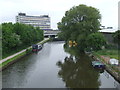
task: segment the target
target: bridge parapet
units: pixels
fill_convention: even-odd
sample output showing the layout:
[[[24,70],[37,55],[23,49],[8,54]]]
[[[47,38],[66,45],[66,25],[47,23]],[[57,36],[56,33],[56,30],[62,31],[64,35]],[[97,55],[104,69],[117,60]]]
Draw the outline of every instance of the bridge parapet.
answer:
[[[51,30],[49,31],[44,31],[44,34],[57,34],[62,31],[55,30]]]

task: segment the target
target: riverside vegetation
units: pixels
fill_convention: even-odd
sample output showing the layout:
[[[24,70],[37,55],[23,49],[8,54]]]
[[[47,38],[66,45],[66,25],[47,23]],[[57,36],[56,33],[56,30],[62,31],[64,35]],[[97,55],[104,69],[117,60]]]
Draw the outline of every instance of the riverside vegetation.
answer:
[[[42,41],[44,37],[43,34],[43,30],[39,30],[41,29],[38,27],[34,28],[33,26],[17,23],[14,24],[10,23],[4,23],[0,24],[2,25],[2,58],[4,58],[13,54],[23,49],[27,48],[27,47],[32,45],[33,44],[41,41],[41,39]]]

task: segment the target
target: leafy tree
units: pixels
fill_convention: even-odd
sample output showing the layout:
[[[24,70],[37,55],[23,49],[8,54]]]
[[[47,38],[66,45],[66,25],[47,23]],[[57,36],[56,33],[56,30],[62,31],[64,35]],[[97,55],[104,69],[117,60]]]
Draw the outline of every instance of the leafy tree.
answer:
[[[16,50],[19,50],[29,46],[32,44],[36,43],[42,40],[43,40],[44,36],[43,38],[43,31],[38,28],[39,27],[35,28],[32,26],[19,23],[11,24],[13,23],[2,23],[2,51],[3,57],[7,54],[12,53],[10,52],[14,52],[14,53],[18,51]]]
[[[37,31],[39,35],[37,35],[37,39],[39,40],[43,40],[44,38],[43,32],[44,33],[42,29],[41,31],[39,27],[36,27],[36,31]]]
[[[106,45],[106,40],[104,36],[100,33],[92,33],[94,34],[90,34],[87,38],[86,42],[88,47],[87,48],[87,49],[98,50],[102,49],[103,48],[101,47]]]
[[[28,29],[29,30],[27,26],[27,25],[22,24],[18,23],[14,24],[14,30],[16,34],[20,35],[20,40],[21,40],[23,45],[26,44],[30,43],[29,42],[29,38],[30,39],[28,35],[28,31],[29,33]]]
[[[74,40],[77,41],[78,45],[78,47],[81,51],[85,51],[83,50],[87,47],[86,40],[87,36],[90,34],[94,33],[98,31],[100,26],[100,22],[101,16],[99,10],[95,8],[84,5],[80,5],[72,8],[68,11],[66,11],[65,15],[62,19],[61,22],[58,23],[58,27],[60,31],[61,29],[61,33],[59,35],[66,41],[70,40]]]
[[[19,36],[14,33],[13,30],[13,24],[11,23],[6,23],[2,24],[2,47],[4,52],[2,53],[10,51],[11,49],[18,45],[19,40]]]
[[[120,30],[116,31],[113,35],[114,42],[120,45]]]

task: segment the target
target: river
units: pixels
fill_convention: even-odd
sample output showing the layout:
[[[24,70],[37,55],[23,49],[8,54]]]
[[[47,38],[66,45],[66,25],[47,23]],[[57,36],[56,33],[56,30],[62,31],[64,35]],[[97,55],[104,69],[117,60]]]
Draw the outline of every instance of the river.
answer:
[[[15,63],[11,65],[6,69],[2,72],[2,87],[5,88],[120,88],[120,85],[107,71],[101,72],[95,69],[91,66],[91,59],[86,55],[77,53],[78,55],[79,56],[75,56],[75,55],[65,51],[63,45],[64,47],[64,42],[47,42],[49,43],[45,43],[42,50],[37,53],[33,53],[23,58]]]

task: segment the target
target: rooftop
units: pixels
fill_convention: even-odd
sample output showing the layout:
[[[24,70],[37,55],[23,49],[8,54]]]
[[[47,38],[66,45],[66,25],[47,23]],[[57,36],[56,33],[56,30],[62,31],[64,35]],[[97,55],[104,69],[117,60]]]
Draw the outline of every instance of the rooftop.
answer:
[[[109,33],[113,33],[117,31],[117,29],[101,29],[103,30],[99,30],[99,32],[104,32]]]
[[[49,15],[45,15],[35,16],[30,16],[25,14],[27,13],[18,13],[19,16],[23,16],[30,17],[45,17],[49,18]]]

